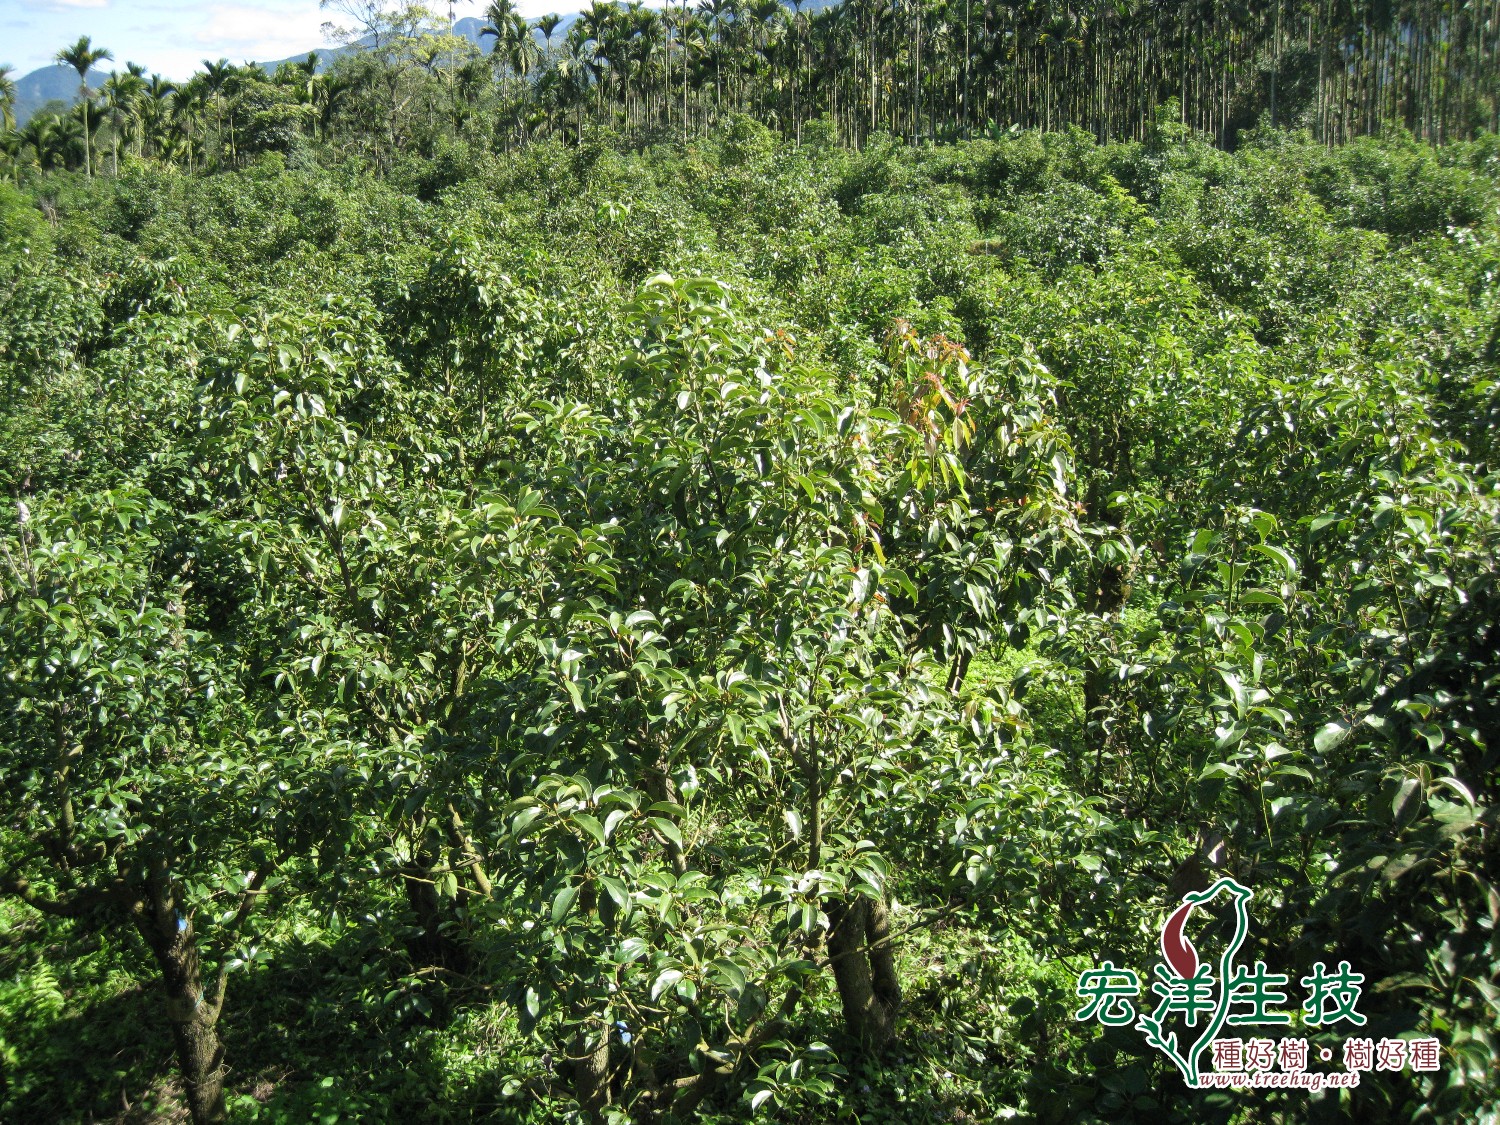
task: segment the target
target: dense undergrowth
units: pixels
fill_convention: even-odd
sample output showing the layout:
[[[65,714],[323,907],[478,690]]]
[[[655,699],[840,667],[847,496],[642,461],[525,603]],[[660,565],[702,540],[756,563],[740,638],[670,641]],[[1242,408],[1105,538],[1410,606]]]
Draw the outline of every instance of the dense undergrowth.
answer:
[[[1076,131],[932,147],[792,145],[743,118],[716,143],[621,153],[603,137],[466,161],[400,161],[386,178],[304,156],[204,178],[132,163],[109,181],[59,175],[0,191],[0,890],[0,1118],[18,1121],[153,1120],[186,1111],[212,1119],[219,1073],[232,1120],[774,1120],[807,1122],[1475,1120],[1496,1111],[1497,926],[1496,381],[1500,350],[1499,145],[1362,140],[1334,150],[1266,130],[1225,154],[1186,135],[1165,116],[1147,143],[1099,145]],[[1369,1074],[1356,1091],[1194,1093],[1137,1032],[1075,1022],[1077,973],[1106,958],[1146,970],[1169,907],[1218,871],[1256,890],[1254,956],[1289,972],[1346,959],[1367,974],[1365,1034],[1439,1038],[1438,1073]],[[835,949],[863,973],[864,1007],[827,966]]]

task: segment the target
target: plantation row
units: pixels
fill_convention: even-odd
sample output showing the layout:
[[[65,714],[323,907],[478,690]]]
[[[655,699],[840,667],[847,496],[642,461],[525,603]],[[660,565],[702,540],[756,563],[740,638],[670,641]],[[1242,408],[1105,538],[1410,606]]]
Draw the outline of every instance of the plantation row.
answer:
[[[1080,1121],[1472,1120],[1497,1108],[1497,383],[1500,313],[1496,138],[1440,147],[1365,139],[1333,150],[1269,129],[1222,153],[1162,114],[1144,141],[1103,145],[1075,130],[912,150],[886,137],[850,153],[815,131],[798,146],[741,117],[717,141],[623,153],[601,137],[373,177],[358,163],[265,156],[239,171],[204,177],[130,162],[106,180],[56,173],[0,197],[0,1118],[22,1121],[147,1120],[185,1105],[195,1121],[480,1120]],[[1369,1074],[1352,1090],[1195,1091],[1138,1032],[1077,1022],[1079,971],[1106,960],[1147,970],[1170,908],[1225,874],[1254,889],[1253,927],[1242,956],[1297,975],[1345,960],[1365,974],[1362,1036],[1440,1043],[1440,1066]],[[1343,1036],[1298,1019],[1314,1051]]]

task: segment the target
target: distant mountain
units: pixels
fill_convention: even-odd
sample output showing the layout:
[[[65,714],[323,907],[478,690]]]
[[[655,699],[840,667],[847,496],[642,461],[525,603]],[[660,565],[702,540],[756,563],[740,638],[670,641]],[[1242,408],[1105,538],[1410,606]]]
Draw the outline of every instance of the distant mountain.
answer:
[[[280,59],[259,64],[266,73],[273,74],[282,65],[289,62],[300,63],[311,54],[318,57],[317,73],[324,73],[338,57],[358,48],[352,47],[338,47],[317,49]]]
[[[318,73],[326,71],[339,56],[367,45],[369,41],[361,41],[359,45],[333,48],[323,48],[277,60],[259,64],[269,73],[274,73],[279,66],[287,62],[301,62],[310,53],[318,56]],[[489,37],[481,38],[480,33],[486,21],[473,17],[465,17],[456,21],[453,26],[455,34],[475,44],[487,54],[493,49],[494,39]],[[561,20],[552,37],[553,45],[560,44],[568,29],[580,13],[572,12],[561,16]],[[544,39],[539,31],[535,33],[540,43]]]
[[[15,80],[16,91],[15,114],[18,128],[24,125],[35,112],[51,101],[61,101],[71,106],[78,100],[79,80],[77,72],[69,66],[59,64],[41,68]],[[97,89],[107,77],[106,72],[96,69],[89,71],[89,87]]]
[[[341,55],[358,47],[340,47],[320,49],[261,64],[268,73],[272,73],[284,62],[301,62],[310,53],[318,55],[318,72],[323,72]],[[494,39],[487,37],[481,39],[480,32],[486,21],[475,17],[464,17],[454,22],[453,29],[456,34],[474,43],[487,53],[493,49]],[[560,21],[553,33],[551,41],[554,46],[560,45],[566,37],[570,28],[582,14],[577,11],[559,13]],[[798,8],[809,15],[837,5],[841,0],[805,0],[799,5],[790,0],[782,0],[787,8]],[[539,30],[534,33],[539,42],[544,42],[544,38]],[[671,0],[674,6],[681,0]],[[535,28],[535,16],[530,20]]]

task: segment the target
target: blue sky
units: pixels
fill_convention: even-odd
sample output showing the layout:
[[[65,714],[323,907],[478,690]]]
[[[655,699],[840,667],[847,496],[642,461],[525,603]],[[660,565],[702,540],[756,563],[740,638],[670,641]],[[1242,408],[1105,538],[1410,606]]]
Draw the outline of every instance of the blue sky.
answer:
[[[132,60],[177,81],[201,68],[202,60],[226,57],[235,62],[280,59],[325,45],[320,27],[327,21],[342,22],[339,13],[321,11],[316,0],[0,0],[0,64],[11,63],[18,77],[49,63],[58,50],[85,35],[113,53],[115,69]],[[576,10],[585,5],[577,0],[523,0],[517,8],[528,15]],[[455,0],[456,16],[480,16],[484,5],[480,0]],[[435,9],[446,13],[447,0],[429,1]]]

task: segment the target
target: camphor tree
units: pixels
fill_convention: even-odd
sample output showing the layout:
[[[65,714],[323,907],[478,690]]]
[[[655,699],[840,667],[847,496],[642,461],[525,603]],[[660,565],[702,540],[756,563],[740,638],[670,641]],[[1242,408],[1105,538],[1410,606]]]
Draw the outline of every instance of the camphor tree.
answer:
[[[540,401],[521,416],[533,484],[589,554],[581,569],[539,559],[530,571],[546,612],[503,633],[513,667],[481,680],[457,741],[496,747],[487,789],[513,796],[491,839],[493,894],[469,907],[504,939],[491,956],[525,1022],[571,1061],[566,1076],[580,1105],[595,1110],[610,1102],[687,1114],[721,1087],[750,1082],[754,1104],[807,1091],[785,1074],[833,1065],[823,1044],[776,1047],[820,971],[831,970],[851,1040],[876,1055],[894,1037],[901,996],[887,903],[888,857],[880,826],[909,812],[938,822],[953,814],[948,791],[931,807],[920,777],[949,747],[951,706],[922,646],[909,646],[892,602],[917,594],[911,578],[883,561],[880,496],[946,458],[952,484],[958,455],[921,424],[835,398],[831,373],[798,358],[792,337],[756,329],[721,282],[661,275],[643,284],[627,315],[640,341],[618,359],[619,405],[606,412],[567,400]],[[976,379],[969,387],[991,456],[1014,459],[1017,488],[1028,487],[1035,453],[1052,481],[1058,451],[1022,412],[1019,424]],[[983,605],[1015,596],[1004,568],[978,568],[967,579]]]
[[[865,427],[827,397],[820,374],[797,363],[789,346],[741,322],[724,287],[707,279],[659,277],[644,285],[630,313],[642,342],[620,360],[629,395],[619,414],[591,417],[564,403],[533,412],[537,436],[558,449],[543,461],[563,467],[592,444],[619,453],[558,477],[557,509],[584,514],[609,552],[577,593],[559,592],[554,613],[536,625],[531,677],[500,687],[512,802],[501,880],[543,910],[543,923],[514,933],[502,963],[515,966],[517,1005],[575,1061],[572,1082],[580,1104],[594,1110],[617,1096],[685,1112],[745,1067],[797,1007],[828,931],[854,1026],[875,1046],[889,1036],[897,993],[886,945],[852,933],[882,895],[882,860],[861,829],[858,805],[828,804],[839,777],[891,752],[891,733],[865,731],[870,691],[899,708],[895,674],[875,674],[882,621],[879,569],[856,515],[871,498]],[[777,623],[768,637],[751,626],[757,621]]]
[[[321,736],[348,748],[352,775],[339,800],[340,815],[321,819],[311,838],[325,866],[364,854],[380,876],[400,887],[411,915],[405,941],[418,964],[456,971],[471,966],[457,896],[490,894],[491,880],[465,825],[488,811],[471,749],[459,739],[478,688],[510,666],[509,633],[540,613],[548,590],[546,558],[557,549],[555,520],[531,493],[474,495],[475,480],[438,475],[445,462],[461,473],[440,435],[416,423],[444,413],[441,397],[408,389],[382,347],[369,306],[330,302],[320,308],[233,323],[222,360],[205,385],[201,407],[211,471],[237,494],[221,533],[255,581],[244,611],[274,689],[266,703],[292,721],[314,716]]]
[[[289,748],[262,727],[237,685],[233,659],[187,619],[193,558],[181,550],[185,530],[157,499],[123,488],[56,501],[22,502],[0,541],[0,658],[7,672],[0,678],[6,823],[24,827],[33,844],[0,871],[0,891],[49,914],[81,920],[104,931],[134,928],[150,952],[161,987],[189,1110],[197,1123],[224,1120],[224,1058],[217,1027],[231,961],[247,957],[236,939],[276,877],[281,788],[290,773],[273,765]]]

